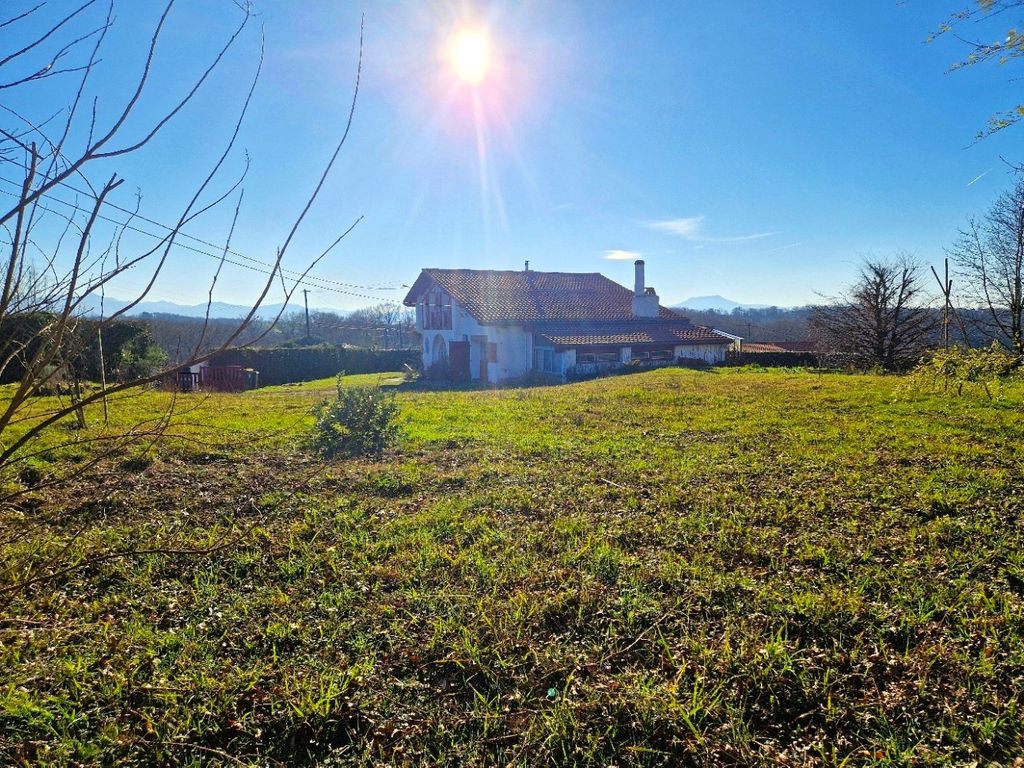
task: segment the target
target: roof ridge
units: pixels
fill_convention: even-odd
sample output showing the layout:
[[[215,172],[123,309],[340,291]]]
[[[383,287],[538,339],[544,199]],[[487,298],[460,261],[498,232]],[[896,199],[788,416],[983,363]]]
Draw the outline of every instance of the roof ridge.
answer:
[[[507,270],[425,267],[403,301],[406,306],[412,306],[432,284],[440,287],[480,323],[526,323],[538,321],[568,321],[583,322],[633,320],[633,290],[598,272],[548,272],[532,270]],[[659,304],[659,316],[652,319],[678,323],[685,322],[686,318]]]
[[[610,282],[616,282],[599,272],[585,272],[557,271],[510,269],[492,269],[470,268],[454,267],[456,268],[434,267],[424,267],[421,271],[432,272],[463,272],[486,273],[515,274],[533,274],[556,275],[579,276],[598,276]],[[627,290],[629,289],[616,283]]]

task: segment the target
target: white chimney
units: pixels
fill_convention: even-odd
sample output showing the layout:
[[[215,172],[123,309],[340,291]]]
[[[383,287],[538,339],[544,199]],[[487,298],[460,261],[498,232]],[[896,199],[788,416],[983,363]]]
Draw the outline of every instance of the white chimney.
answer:
[[[635,285],[632,300],[632,314],[636,317],[648,317],[655,318],[659,316],[660,309],[658,296],[653,288],[645,288],[645,264],[643,260],[636,260],[635,265]]]

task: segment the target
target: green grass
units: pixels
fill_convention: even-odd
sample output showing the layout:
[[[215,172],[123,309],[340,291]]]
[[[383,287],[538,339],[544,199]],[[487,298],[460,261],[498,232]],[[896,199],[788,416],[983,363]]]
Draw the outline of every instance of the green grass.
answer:
[[[3,521],[1,562],[38,562],[67,548],[59,560],[84,567],[18,594],[0,615],[0,764],[245,765],[918,765],[1007,764],[1024,751],[1023,387],[1009,384],[996,402],[909,391],[895,378],[789,372],[664,370],[570,386],[474,392],[399,392],[406,434],[400,451],[380,462],[321,463],[299,449],[311,404],[332,391],[332,380],[234,395],[178,398],[172,440],[144,454],[110,458],[91,482],[27,495]],[[169,395],[150,393],[117,401],[110,431],[168,406]],[[164,550],[88,564],[89,556],[128,548]],[[45,468],[60,467],[70,449],[54,449]],[[33,519],[43,525],[7,541]],[[89,434],[104,429],[92,408]]]

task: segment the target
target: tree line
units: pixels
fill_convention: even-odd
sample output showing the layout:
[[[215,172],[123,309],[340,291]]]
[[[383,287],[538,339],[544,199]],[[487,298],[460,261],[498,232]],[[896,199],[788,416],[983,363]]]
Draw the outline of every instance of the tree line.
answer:
[[[92,317],[77,317],[61,341],[61,348],[50,355],[49,368],[38,372],[49,380],[43,391],[55,391],[78,382],[126,382],[194,360],[197,349],[202,354],[221,351],[234,335],[233,347],[256,347],[266,349],[325,346],[376,351],[415,350],[419,345],[414,313],[388,304],[379,304],[344,315],[325,311],[311,312],[308,336],[304,312],[287,313],[278,318],[256,318],[238,334],[238,319],[200,318],[158,313],[107,321]],[[55,320],[54,312],[36,310],[11,313],[0,319],[0,358],[8,361],[0,370],[0,384],[16,383],[27,373],[48,338],[47,330]]]
[[[380,303],[345,314],[326,311],[310,311],[308,328],[304,311],[288,312],[276,318],[255,318],[234,341],[237,346],[256,345],[266,348],[290,346],[311,346],[323,344],[378,350],[397,350],[417,348],[419,344],[414,313],[396,304]],[[146,313],[138,318],[150,328],[154,343],[160,347],[172,362],[182,360],[196,348],[217,350],[238,326],[238,320],[217,318],[203,319],[168,314]]]
[[[823,354],[848,367],[901,371],[914,366],[929,350],[941,347],[981,348],[995,345],[1020,361],[1024,360],[1024,169],[1015,168],[1010,187],[999,195],[982,215],[969,217],[946,250],[946,269],[939,271],[902,252],[887,257],[867,256],[861,260],[856,278],[844,291],[817,304],[794,308],[738,308],[730,312],[685,310],[685,314],[696,323],[742,337],[746,342],[815,340]]]
[[[682,309],[678,311],[684,314],[695,324],[713,328],[737,336],[749,342],[784,341],[803,341],[809,338],[809,322],[813,308],[809,306],[789,308],[772,307],[750,308],[738,307],[728,312],[712,310],[698,310]]]
[[[859,367],[893,371],[911,368],[938,341],[947,348],[951,345],[969,347],[994,345],[1012,355],[1018,366],[1024,359],[1024,173],[1015,168],[1011,187],[999,195],[984,214],[969,218],[947,250],[947,266],[952,262],[952,276],[944,269],[942,277],[933,267],[927,272],[921,263],[905,253],[886,258],[864,257],[856,281],[843,293],[830,302],[812,309],[808,326],[827,350]],[[930,278],[935,277],[935,290],[930,286]],[[942,308],[936,308],[940,296]]]

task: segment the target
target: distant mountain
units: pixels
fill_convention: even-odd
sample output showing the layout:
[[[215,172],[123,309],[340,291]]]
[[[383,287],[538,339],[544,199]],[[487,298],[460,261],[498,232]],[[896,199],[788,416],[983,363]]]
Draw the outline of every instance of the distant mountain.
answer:
[[[748,309],[764,309],[771,305],[759,304],[743,304],[718,295],[692,297],[674,306],[673,309],[686,309],[704,311],[715,311],[728,313],[737,308]]]
[[[138,316],[144,314],[162,314],[196,318],[203,318],[206,314],[207,308],[206,304],[184,305],[166,301],[143,301],[124,314],[128,316]],[[210,318],[240,319],[248,314],[250,306],[221,302],[213,302],[210,306]],[[99,297],[91,297],[82,305],[81,314],[94,316],[100,314],[100,304]],[[104,315],[109,315],[124,308],[128,302],[108,297],[103,302]],[[258,315],[264,318],[271,318],[277,315],[284,305],[279,303],[261,305]],[[290,302],[285,312],[303,312],[303,305],[300,299],[298,303]],[[310,307],[310,311],[333,312],[337,314],[346,314],[338,310]]]

